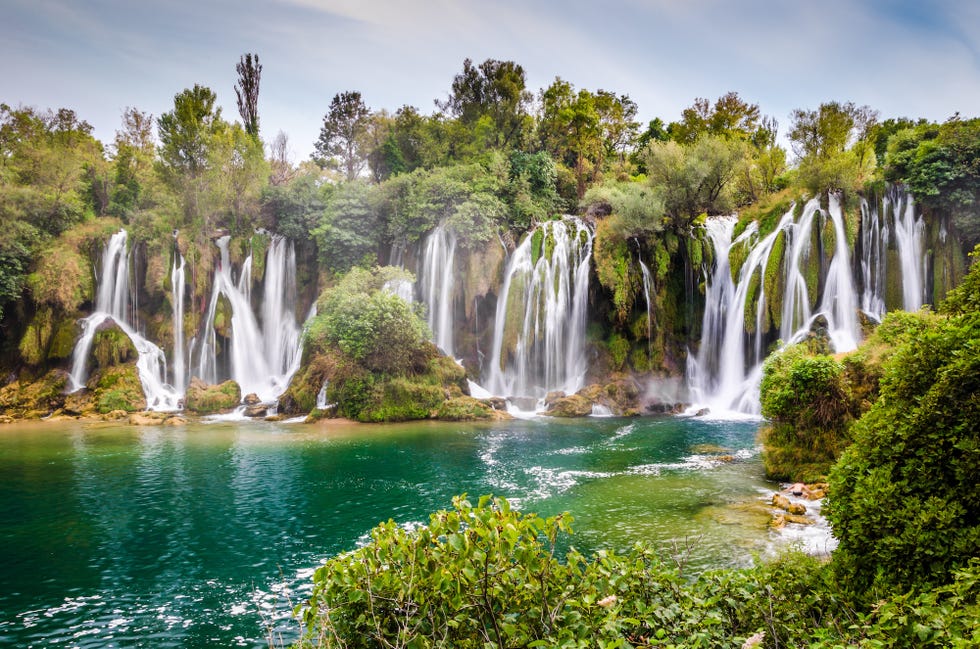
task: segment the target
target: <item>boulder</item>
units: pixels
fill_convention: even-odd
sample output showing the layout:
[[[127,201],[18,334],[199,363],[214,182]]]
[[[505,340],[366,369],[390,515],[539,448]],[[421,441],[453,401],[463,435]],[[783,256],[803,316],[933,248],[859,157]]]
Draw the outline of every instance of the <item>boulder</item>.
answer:
[[[248,406],[254,406],[260,404],[261,400],[256,393],[249,393],[242,399],[242,403]]]
[[[494,410],[505,412],[507,411],[507,404],[506,400],[500,397],[491,397],[480,400]]]
[[[544,414],[549,416],[556,417],[570,418],[577,417],[584,417],[591,414],[593,403],[588,399],[580,394],[574,394],[557,400]]]
[[[491,421],[497,421],[512,418],[506,411],[496,410],[483,401],[467,396],[461,396],[444,401],[437,410],[436,419],[451,421],[476,421],[480,420]]]
[[[259,417],[265,417],[268,413],[268,406],[260,403],[259,404],[249,405],[245,408],[244,413],[245,416],[254,418]]]
[[[547,393],[544,400],[545,406],[549,408],[560,399],[567,396],[564,391],[552,391]]]
[[[239,385],[234,381],[230,380],[218,385],[209,385],[194,376],[188,386],[185,398],[185,409],[196,414],[213,414],[232,410],[241,402],[241,391]]]

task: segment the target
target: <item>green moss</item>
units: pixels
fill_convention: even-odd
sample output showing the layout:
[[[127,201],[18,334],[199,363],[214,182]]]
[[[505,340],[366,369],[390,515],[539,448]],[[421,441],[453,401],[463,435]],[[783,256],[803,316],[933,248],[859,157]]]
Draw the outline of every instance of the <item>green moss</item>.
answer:
[[[536,265],[542,254],[542,247],[544,236],[544,232],[542,228],[536,228],[531,235],[531,254],[532,266]]]
[[[752,245],[747,239],[732,246],[729,250],[729,257],[730,271],[733,282],[738,283],[739,275],[743,266],[749,255]]]
[[[630,350],[630,345],[629,341],[618,333],[612,333],[606,342],[606,348],[610,355],[612,363],[612,369],[617,370],[623,369],[625,363]]]
[[[252,256],[252,278],[253,282],[261,281],[264,277],[266,255],[271,241],[269,236],[263,233],[255,232],[249,240],[249,246]]]
[[[75,320],[69,317],[61,320],[57,323],[48,349],[47,358],[50,360],[61,360],[69,358],[72,354],[78,336],[78,332]]]
[[[744,309],[744,317],[745,329],[748,334],[755,334],[757,327],[757,304],[759,296],[759,290],[761,283],[761,273],[760,269],[756,268],[750,277]]]
[[[651,371],[650,359],[646,349],[641,347],[631,351],[629,357],[631,367],[638,372],[646,372]]]
[[[138,356],[137,350],[127,335],[115,325],[97,332],[93,339],[91,355],[95,359],[96,367],[105,368],[136,360]]]
[[[832,219],[828,216],[822,216],[822,226],[821,233],[822,247],[826,258],[829,259],[833,256],[836,249],[836,231]]]
[[[137,369],[133,363],[104,368],[94,379],[93,399],[97,413],[104,414],[117,410],[122,410],[128,412],[135,412],[145,410],[147,405]]]
[[[22,418],[38,418],[49,414],[63,406],[65,399],[64,391],[67,384],[68,374],[61,370],[52,370],[36,381],[25,380],[13,382],[0,388],[0,413],[13,417]]]
[[[365,406],[357,415],[358,420],[364,422],[392,422],[425,419],[445,401],[445,393],[441,387],[404,378],[395,378],[384,383],[376,393],[378,398]]]
[[[223,295],[219,295],[216,306],[213,324],[216,333],[223,337],[229,337],[231,333],[231,325],[233,314],[233,310],[229,300]]]
[[[785,273],[783,273],[786,235],[783,230],[776,235],[766,266],[764,286],[767,303],[767,308],[772,325],[778,330],[781,326],[783,298],[785,283]]]
[[[900,310],[904,308],[904,294],[901,261],[900,255],[898,249],[888,249],[886,252],[886,265],[885,290],[884,299],[887,310]]]
[[[816,304],[820,275],[820,269],[821,259],[817,242],[819,234],[818,228],[813,228],[811,234],[811,243],[809,249],[804,251],[801,258],[802,272],[807,289],[811,309],[816,308]]]
[[[46,358],[46,351],[53,333],[52,318],[52,309],[48,307],[41,307],[37,312],[26,329],[18,347],[21,357],[26,364],[33,366],[39,366]]]

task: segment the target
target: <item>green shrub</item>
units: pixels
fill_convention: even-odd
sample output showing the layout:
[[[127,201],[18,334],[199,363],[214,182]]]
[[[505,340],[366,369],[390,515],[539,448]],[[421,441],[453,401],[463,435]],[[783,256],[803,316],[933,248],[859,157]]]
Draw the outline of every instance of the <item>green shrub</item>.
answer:
[[[834,559],[838,570],[858,592],[895,592],[950,583],[955,571],[964,567],[980,546],[980,492],[977,488],[977,477],[980,473],[980,399],[980,316],[974,311],[954,308],[949,318],[904,318],[918,329],[906,336],[883,364],[879,400],[853,427],[854,443],[843,455],[831,475],[831,501],[827,513],[841,542]],[[978,298],[980,266],[975,266],[962,287],[951,292],[951,305],[975,303]]]
[[[764,462],[767,475],[775,479],[810,481],[819,480],[829,472],[831,466],[849,442],[849,428],[852,421],[852,399],[844,379],[844,365],[827,355],[812,355],[805,344],[798,344],[770,356],[764,364],[760,393],[762,413],[770,422],[759,431],[764,447]]]

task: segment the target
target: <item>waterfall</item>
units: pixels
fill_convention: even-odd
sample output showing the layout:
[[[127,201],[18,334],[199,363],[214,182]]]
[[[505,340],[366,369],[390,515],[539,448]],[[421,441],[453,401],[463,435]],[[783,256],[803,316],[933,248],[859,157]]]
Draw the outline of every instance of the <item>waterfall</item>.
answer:
[[[822,210],[817,199],[807,201],[798,219],[794,217],[795,205],[784,214],[772,232],[758,240],[757,224],[752,224],[732,242],[735,220],[732,216],[710,219],[706,225],[706,233],[715,250],[715,268],[707,273],[706,304],[702,327],[702,342],[698,354],[689,356],[688,377],[692,398],[699,406],[707,406],[713,410],[755,414],[759,412],[758,386],[767,349],[769,323],[774,317],[771,301],[777,296],[766,296],[768,277],[778,277],[782,284],[782,307],[779,313],[779,338],[786,343],[798,342],[806,337],[819,319],[825,320],[827,334],[835,350],[839,352],[854,350],[860,338],[860,327],[857,314],[858,298],[850,272],[851,266],[845,226],[839,198],[831,194],[827,210]],[[831,256],[823,282],[813,276],[815,265],[822,260],[812,259],[815,227],[828,221],[833,229],[834,249],[823,253]],[[735,282],[731,277],[730,254],[734,245],[747,246],[747,254]],[[768,270],[771,263],[782,264],[778,270]],[[815,309],[810,309],[819,294],[820,300]],[[814,278],[820,283],[813,287]]]
[[[491,355],[485,385],[490,392],[497,395],[542,398],[550,391],[559,389],[571,394],[582,387],[586,370],[585,347],[586,310],[593,235],[590,229],[578,219],[568,217],[562,221],[550,221],[542,224],[522,242],[510,257],[497,306]]]
[[[173,384],[177,391],[184,392],[187,385],[184,328],[185,266],[185,260],[179,252],[175,250],[174,264],[171,273],[171,298],[174,342],[173,355]]]
[[[218,383],[222,377],[217,365],[217,336],[214,323],[220,298],[225,297],[231,309],[230,334],[230,377],[240,385],[242,394],[256,393],[262,401],[273,401],[284,391],[299,365],[301,355],[299,326],[295,317],[296,289],[294,244],[277,234],[272,239],[266,258],[261,327],[252,309],[250,296],[252,256],[246,257],[238,282],[234,281],[228,248],[230,237],[224,236],[215,241],[221,255],[204,324],[205,328],[198,366],[198,375],[207,383]]]
[[[922,216],[916,217],[914,199],[902,186],[890,185],[880,200],[872,203],[862,199],[862,227],[861,232],[862,254],[860,265],[863,289],[861,297],[861,309],[871,317],[880,321],[887,309],[900,307],[908,311],[918,310],[924,303],[926,296],[926,269],[927,261],[924,249],[925,224]],[[901,272],[902,304],[889,304],[887,289],[890,273]],[[893,258],[889,252],[897,253],[897,269]]]
[[[648,352],[652,342],[652,319],[651,294],[653,283],[651,274],[646,264],[638,256],[638,261],[641,271],[643,281],[644,295],[646,303],[646,311],[647,323],[646,321]]]
[[[426,304],[428,315],[428,323],[433,335],[433,341],[447,356],[454,357],[454,343],[453,332],[454,324],[453,293],[455,273],[453,268],[456,248],[456,234],[441,223],[426,238],[418,281],[420,285],[422,301]]]
[[[136,368],[143,388],[148,410],[177,410],[181,394],[166,382],[166,357],[161,349],[138,333],[134,327],[135,318],[130,309],[130,258],[127,247],[128,234],[124,229],[110,237],[102,257],[101,273],[96,291],[96,310],[89,316],[80,321],[82,332],[74,347],[67,391],[74,392],[83,388],[88,378],[88,359],[95,336],[101,325],[111,320],[130,338],[138,354]]]

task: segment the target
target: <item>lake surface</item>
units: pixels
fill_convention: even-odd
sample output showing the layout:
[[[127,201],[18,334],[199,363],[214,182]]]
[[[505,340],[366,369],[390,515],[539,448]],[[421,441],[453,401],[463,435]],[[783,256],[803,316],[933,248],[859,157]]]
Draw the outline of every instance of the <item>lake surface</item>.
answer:
[[[490,425],[431,423],[380,426],[296,425],[255,422],[196,424],[175,428],[139,428],[106,424],[56,423],[0,426],[0,647],[265,647],[269,628],[289,642],[298,632],[289,610],[308,596],[313,569],[326,558],[364,543],[373,525],[390,518],[407,525],[426,522],[430,512],[450,507],[453,495],[492,493],[510,498],[519,508],[547,516],[569,510],[575,518],[572,544],[587,554],[601,548],[623,549],[641,540],[676,549],[692,544],[690,564],[694,569],[746,564],[779,541],[757,518],[741,515],[730,504],[757,500],[776,487],[763,480],[753,422],[715,422],[680,418],[592,419],[563,422],[539,419]],[[735,461],[720,462],[698,445],[721,446]]]

